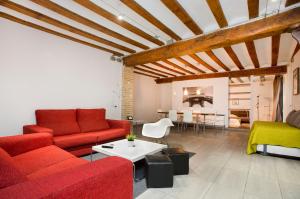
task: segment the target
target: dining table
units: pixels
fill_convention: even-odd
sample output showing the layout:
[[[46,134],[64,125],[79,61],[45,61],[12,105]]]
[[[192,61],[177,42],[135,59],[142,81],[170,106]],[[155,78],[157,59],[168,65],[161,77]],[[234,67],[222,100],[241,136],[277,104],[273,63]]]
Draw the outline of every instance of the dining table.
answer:
[[[223,124],[224,124],[223,128],[225,128],[225,116],[227,115],[223,114],[215,113],[210,112],[212,113],[204,112],[194,112],[192,113],[196,118],[196,122],[199,123],[199,116],[203,116],[203,129],[205,132],[206,123],[205,123],[207,115],[208,116],[214,116],[223,117]],[[157,111],[158,114],[163,114],[165,118],[167,118],[169,113],[168,111]],[[178,114],[176,115],[178,115],[182,116],[184,112],[180,111],[176,113]]]

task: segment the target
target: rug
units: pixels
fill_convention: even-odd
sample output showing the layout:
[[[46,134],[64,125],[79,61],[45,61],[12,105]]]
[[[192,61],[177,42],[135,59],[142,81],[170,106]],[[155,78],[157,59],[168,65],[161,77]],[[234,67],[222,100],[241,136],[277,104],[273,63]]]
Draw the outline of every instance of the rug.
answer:
[[[136,181],[134,181],[134,198],[138,197],[140,195],[146,191],[147,189],[145,175],[144,159],[135,163],[136,170],[135,175],[136,179],[139,179]],[[107,155],[100,153],[97,153],[93,154],[93,161],[105,158],[105,157],[109,157]],[[90,155],[85,156],[81,157],[83,159],[90,161],[91,159]],[[188,152],[189,154],[189,158],[190,158],[196,154],[192,152]],[[162,154],[160,151],[157,155]]]

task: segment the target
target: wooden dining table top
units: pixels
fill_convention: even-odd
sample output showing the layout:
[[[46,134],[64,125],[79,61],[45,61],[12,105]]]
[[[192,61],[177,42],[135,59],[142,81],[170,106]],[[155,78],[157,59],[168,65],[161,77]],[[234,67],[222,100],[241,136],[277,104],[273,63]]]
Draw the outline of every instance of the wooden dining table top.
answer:
[[[212,115],[221,116],[225,116],[225,114],[220,114],[210,113],[206,113],[194,112],[191,114],[196,115],[205,115],[203,116]],[[157,111],[157,113],[162,114],[167,114],[170,112],[166,111]],[[177,114],[181,115],[184,113],[182,112],[177,112]]]

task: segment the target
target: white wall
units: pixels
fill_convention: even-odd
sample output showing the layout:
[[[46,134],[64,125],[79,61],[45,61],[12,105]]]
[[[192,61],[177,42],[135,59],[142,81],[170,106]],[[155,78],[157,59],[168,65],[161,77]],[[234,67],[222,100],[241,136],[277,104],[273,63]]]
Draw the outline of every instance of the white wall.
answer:
[[[21,129],[24,124],[28,124],[35,123],[34,110],[39,109],[89,107],[102,107],[106,108],[108,117],[113,118],[120,118],[121,114],[120,103],[120,96],[122,67],[120,63],[109,61],[110,54],[61,38],[4,20],[0,19],[0,125],[0,136],[17,134],[21,133]]]
[[[160,101],[159,88],[158,84],[156,84],[153,78],[137,74],[135,74],[134,77],[134,118],[137,120],[141,120],[144,122],[152,122],[157,121],[158,117],[157,111],[160,107]]]
[[[300,51],[297,51],[299,52],[295,55],[294,60],[290,65],[290,69],[289,71],[290,75],[289,76],[290,84],[291,92],[290,90],[292,97],[292,109],[300,110],[300,94],[296,95],[293,95],[293,72],[295,69],[300,67]]]
[[[273,84],[274,76],[265,76],[265,80],[261,83],[259,79],[259,77],[252,77],[251,90],[251,115],[250,120],[251,126],[253,121],[257,120],[264,121],[272,121],[273,98]],[[259,108],[257,108],[257,103],[259,99]],[[259,98],[256,97],[259,96]]]
[[[192,108],[192,110],[203,112],[224,114],[226,115],[225,119],[226,127],[228,124],[228,86],[229,82],[228,78],[216,78],[214,79],[203,79],[184,81],[173,82],[172,85],[172,108],[176,110],[180,110],[190,109],[183,106],[182,100],[183,92],[183,88],[186,87],[194,87],[201,86],[205,87],[209,86],[213,86],[213,107],[211,108],[202,108],[200,107],[196,108]]]

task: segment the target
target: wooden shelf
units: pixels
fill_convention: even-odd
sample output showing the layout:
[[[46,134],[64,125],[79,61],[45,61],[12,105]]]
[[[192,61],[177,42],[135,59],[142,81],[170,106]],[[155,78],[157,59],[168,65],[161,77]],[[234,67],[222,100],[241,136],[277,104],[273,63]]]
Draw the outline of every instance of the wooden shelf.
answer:
[[[250,98],[229,98],[229,100],[250,100]]]
[[[229,108],[230,111],[250,111],[250,109],[233,109]]]
[[[232,84],[231,82],[229,85],[231,87],[237,87],[248,86],[252,85],[249,83],[245,83],[241,84],[235,83]]]
[[[228,94],[251,94],[251,92],[231,92]]]

